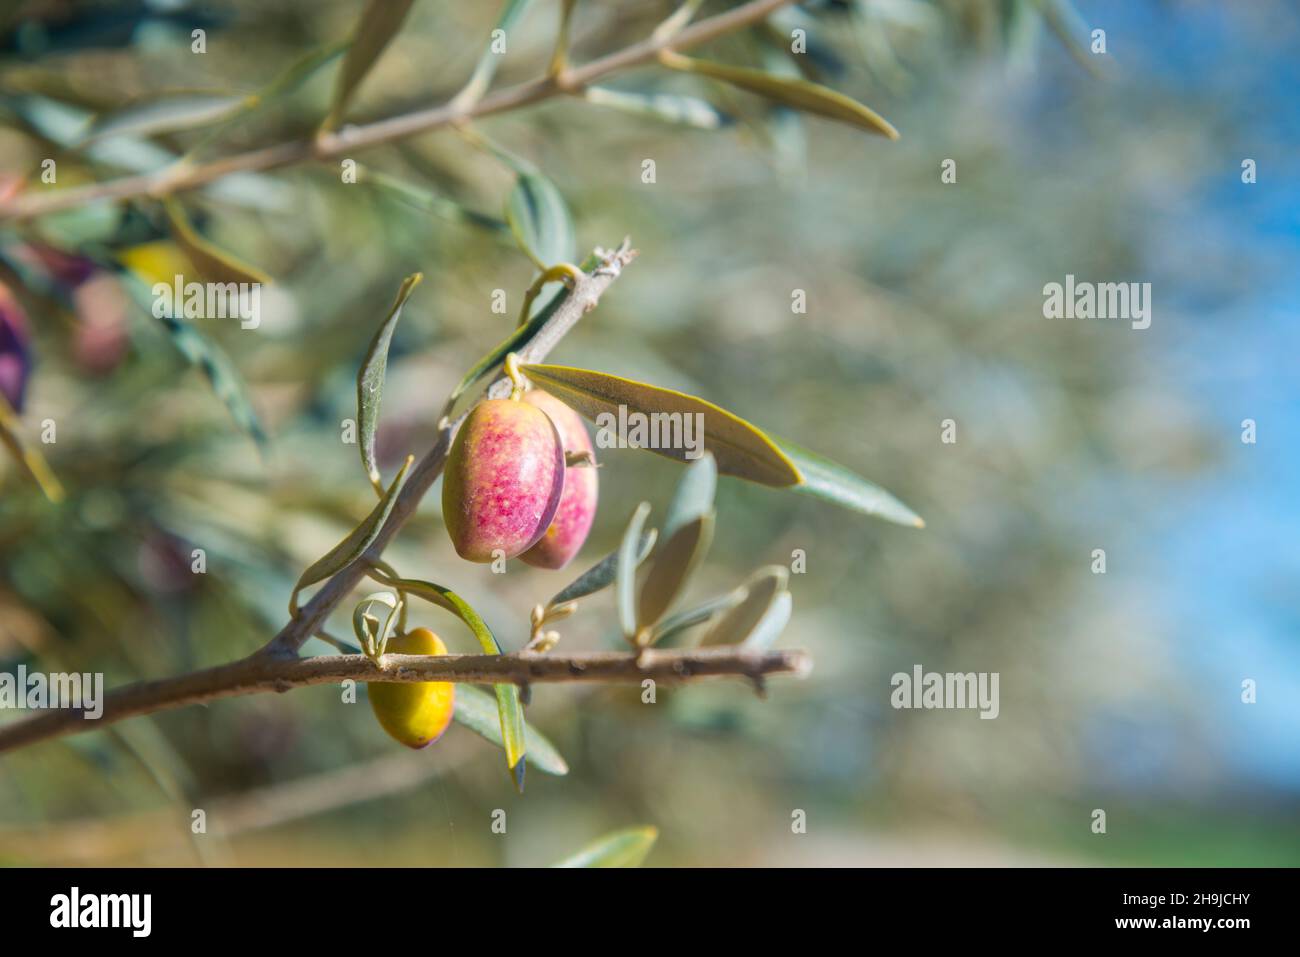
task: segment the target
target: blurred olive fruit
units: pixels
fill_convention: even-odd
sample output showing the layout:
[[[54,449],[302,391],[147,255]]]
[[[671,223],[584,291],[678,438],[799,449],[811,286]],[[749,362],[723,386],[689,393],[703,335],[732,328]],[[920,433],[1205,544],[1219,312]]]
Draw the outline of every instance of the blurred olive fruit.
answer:
[[[445,523],[457,553],[468,561],[487,563],[499,557],[512,558],[532,547],[545,533],[556,512],[564,487],[565,453],[556,427],[546,413],[535,405],[513,398],[484,401],[472,409],[458,431],[446,463],[442,500]]]
[[[30,368],[29,336],[27,319],[24,311],[7,286],[0,282],[0,392],[17,413],[22,410]]]
[[[540,540],[520,556],[523,562],[540,568],[559,569],[567,565],[582,547],[593,523],[598,500],[598,476],[595,464],[594,447],[583,420],[577,412],[550,394],[534,388],[523,396],[523,400],[543,410],[556,426],[564,451],[571,461],[574,455],[586,453],[587,459],[584,464],[565,464],[563,493],[554,517]]]
[[[420,749],[432,744],[443,734],[453,717],[455,692],[454,682],[370,682],[368,693],[371,707],[384,730],[397,741],[411,748]],[[385,653],[417,655],[446,655],[447,648],[437,635],[426,628],[417,628],[405,634],[395,635],[387,641]]]

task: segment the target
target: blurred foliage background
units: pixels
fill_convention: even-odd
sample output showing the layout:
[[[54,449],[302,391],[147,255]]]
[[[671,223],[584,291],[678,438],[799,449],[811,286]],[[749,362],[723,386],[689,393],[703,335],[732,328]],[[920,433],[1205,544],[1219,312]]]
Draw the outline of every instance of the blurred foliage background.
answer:
[[[0,758],[0,862],[516,865],[549,863],[613,827],[658,826],[651,864],[1300,864],[1300,660],[1296,652],[1296,416],[1297,18],[1291,3],[1127,2],[856,0],[802,4],[771,19],[775,36],[806,28],[810,50],[797,66],[881,112],[903,133],[896,144],[698,78],[638,67],[603,86],[699,96],[726,118],[707,130],[565,98],[476,122],[475,129],[542,168],[571,204],[582,249],[631,237],[641,256],[552,358],[698,393],[880,481],[927,518],[925,531],[895,527],[757,486],[722,481],[717,541],[692,593],[727,590],[755,565],[808,553],[784,643],[816,656],[810,679],[773,681],[764,702],[740,681],[664,690],[650,707],[635,687],[538,686],[529,713],[572,765],[567,778],[534,774],[516,795],[495,749],[458,726],[428,752],[399,753],[362,704],[343,705],[334,686],[220,701],[39,745]],[[342,185],[335,165],[293,167],[185,195],[184,204],[203,235],[273,276],[257,330],[211,321],[202,330],[230,355],[269,437],[262,452],[121,283],[121,254],[166,235],[157,203],[103,204],[0,230],[0,270],[30,319],[32,364],[22,421],[31,440],[53,418],[58,442],[42,447],[69,495],[53,508],[6,461],[0,498],[0,666],[104,672],[110,685],[220,663],[253,651],[283,624],[292,581],[368,510],[374,498],[339,424],[354,414],[356,368],[403,275],[425,272],[395,337],[381,435],[385,469],[428,446],[442,401],[464,370],[507,332],[534,268],[502,234],[456,211],[498,218],[513,173],[451,130],[368,151],[357,161],[452,203],[435,211],[367,183]],[[206,130],[76,143],[90,118],[164,91],[243,95],[264,87],[298,58],[347,36],[361,5],[342,2],[33,2],[10,3],[0,20],[0,183],[47,190],[154,167],[196,145]],[[446,101],[466,81],[498,15],[497,5],[419,2],[348,112],[357,123]],[[457,587],[513,649],[527,640],[527,610],[573,577],[512,564],[504,577],[457,560],[442,529],[435,491],[388,555],[405,573]],[[641,452],[604,453],[599,518],[574,573],[611,549],[637,501],[665,502],[679,467]],[[889,676],[920,663],[928,670],[1001,672],[1001,716],[891,710]],[[1153,283],[1153,325],[1042,318],[1043,284],[1078,278]],[[310,134],[328,108],[335,63],[207,148],[215,156]],[[646,37],[671,4],[581,0],[572,33],[578,61]],[[538,76],[551,53],[558,5],[539,1],[513,29],[497,83]],[[563,649],[615,647],[618,627],[606,594],[563,625]],[[769,32],[730,35],[702,51],[725,62],[779,65]],[[432,608],[418,615],[460,652],[475,646],[460,624]],[[191,809],[208,810],[209,834],[190,836]],[[1089,27],[1106,29],[1108,54],[1089,53]],[[58,159],[58,187],[39,183],[44,158]],[[1258,420],[1259,444],[1241,443],[1241,419]],[[1090,833],[1092,808],[1107,810],[1107,834]],[[496,288],[508,290],[510,315],[490,311]],[[1258,682],[1259,703],[1240,703],[1244,678]],[[207,552],[207,574],[190,573],[191,549]],[[1242,159],[1257,160],[1259,182],[1241,183]],[[792,810],[807,811],[808,834],[791,834]],[[1107,574],[1092,574],[1092,549],[1107,549]],[[792,289],[807,291],[807,314],[791,313]],[[191,53],[192,29],[207,30],[207,53]],[[490,832],[495,808],[507,810],[508,834]],[[941,444],[940,421],[952,418],[959,441]]]

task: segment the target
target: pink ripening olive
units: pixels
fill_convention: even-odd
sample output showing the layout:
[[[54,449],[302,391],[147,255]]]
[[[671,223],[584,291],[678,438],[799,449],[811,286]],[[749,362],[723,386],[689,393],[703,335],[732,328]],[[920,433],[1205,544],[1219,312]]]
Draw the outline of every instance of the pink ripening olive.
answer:
[[[485,400],[471,410],[456,435],[446,463],[442,500],[445,524],[457,553],[468,561],[487,563],[498,557],[512,558],[527,550],[544,535],[554,516],[563,492],[565,461],[560,437],[549,416],[535,405],[514,399]]]
[[[592,461],[586,465],[567,465],[564,474],[564,490],[557,510],[543,537],[520,557],[524,562],[540,568],[559,569],[568,564],[581,548],[590,530],[597,507],[598,479],[594,461],[594,447],[584,422],[578,413],[555,397],[543,391],[534,389],[524,394],[524,400],[543,410],[555,425],[566,453],[590,452]]]

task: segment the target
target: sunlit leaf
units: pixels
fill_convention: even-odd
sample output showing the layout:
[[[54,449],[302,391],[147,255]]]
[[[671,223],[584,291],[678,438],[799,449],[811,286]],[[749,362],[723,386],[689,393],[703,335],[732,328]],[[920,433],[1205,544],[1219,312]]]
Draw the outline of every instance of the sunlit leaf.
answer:
[[[174,94],[135,102],[125,107],[96,117],[86,132],[83,142],[123,135],[148,136],[195,128],[215,123],[229,116],[246,101],[243,96],[205,94]]]
[[[290,614],[297,615],[297,598],[302,589],[330,577],[353,563],[361,556],[374,540],[393,508],[413,458],[409,456],[386,493],[362,522],[328,553],[303,572],[293,590],[290,603]]]
[[[716,130],[732,123],[731,118],[706,100],[696,97],[672,93],[657,93],[619,90],[596,86],[590,86],[583,91],[584,99],[593,104],[608,107],[637,116],[649,116],[666,122],[707,130]]]
[[[369,0],[354,29],[348,51],[338,74],[329,114],[323,125],[325,129],[336,129],[342,121],[347,105],[356,90],[389,43],[400,29],[414,0]]]
[[[505,210],[506,219],[520,246],[539,269],[570,261],[576,256],[576,242],[574,226],[567,204],[553,183],[539,172],[521,172],[508,198]]]
[[[635,600],[636,573],[638,565],[637,556],[642,537],[642,531],[651,509],[650,502],[641,502],[635,510],[627,526],[619,548],[616,576],[616,596],[620,623],[626,638],[633,639],[637,630],[637,614]]]
[[[596,868],[639,867],[657,840],[658,832],[655,827],[641,827],[616,831],[593,842],[575,854],[552,866],[567,868]]]
[[[779,595],[786,592],[788,572],[782,565],[764,566],[752,575],[745,585],[745,597],[712,625],[701,641],[701,646],[737,644],[747,639],[777,600]]]
[[[649,416],[670,416],[676,414],[685,434],[685,416],[703,415],[702,443],[715,456],[718,472],[776,487],[795,486],[801,478],[795,466],[768,436],[752,424],[705,400],[679,392],[595,371],[552,365],[526,365],[522,369],[529,379],[601,426],[618,422],[620,407]],[[660,455],[686,462],[688,451],[681,442],[673,447],[650,449]],[[614,418],[601,420],[602,413]]]
[[[382,494],[381,476],[376,461],[375,444],[390,343],[404,304],[422,279],[422,274],[415,273],[404,280],[386,318],[372,340],[359,370],[357,384],[359,446],[362,463],[372,484]]]
[[[841,465],[783,439],[773,437],[802,475],[805,482],[795,487],[795,491],[825,500],[865,514],[876,516],[895,523],[920,528],[926,525],[921,517],[890,493]]]
[[[177,200],[167,198],[163,203],[172,231],[173,238],[203,277],[213,282],[263,285],[271,283],[270,277],[259,269],[243,262],[227,252],[218,248],[195,231]]]
[[[620,551],[616,550],[598,562],[550,600],[549,606],[554,607],[599,592],[614,582],[617,574]],[[657,538],[657,530],[649,529],[643,533],[635,558],[638,567],[649,554]]]
[[[759,70],[687,57],[665,50],[661,55],[662,62],[671,68],[710,77],[759,95],[786,106],[845,123],[896,140],[900,134],[890,123],[866,106],[836,91],[805,79],[775,75]]]
[[[469,684],[458,682],[455,693],[455,720],[499,747],[505,748],[497,700],[493,696]],[[570,768],[551,742],[530,723],[525,722],[524,728],[529,765],[549,774],[560,776],[567,774]]]

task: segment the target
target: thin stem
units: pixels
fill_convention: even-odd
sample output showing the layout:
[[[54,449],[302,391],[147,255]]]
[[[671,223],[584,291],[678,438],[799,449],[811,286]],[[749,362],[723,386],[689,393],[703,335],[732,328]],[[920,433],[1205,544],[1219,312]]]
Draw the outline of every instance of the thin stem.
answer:
[[[385,655],[379,664],[359,654],[301,658],[273,658],[257,655],[224,665],[176,677],[124,686],[105,695],[101,718],[88,721],[78,709],[45,710],[33,717],[0,726],[0,753],[52,738],[95,730],[131,717],[231,697],[351,680],[365,682],[396,682],[435,681],[525,685],[535,683],[639,683],[648,679],[660,683],[677,683],[725,676],[746,678],[756,683],[771,675],[806,676],[812,664],[803,651],[748,652],[734,646],[681,651],[647,649],[637,653],[589,652],[563,656],[528,654],[431,656]]]

